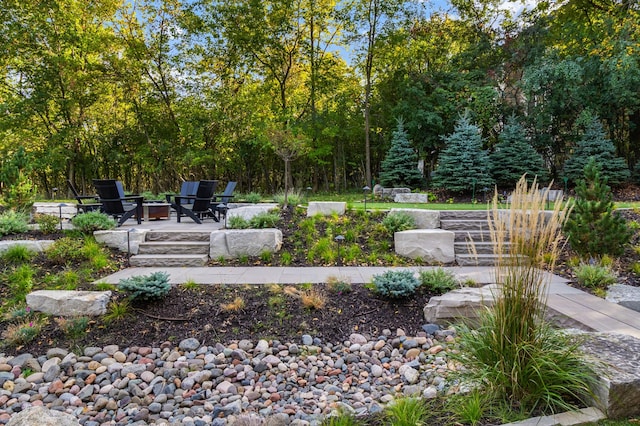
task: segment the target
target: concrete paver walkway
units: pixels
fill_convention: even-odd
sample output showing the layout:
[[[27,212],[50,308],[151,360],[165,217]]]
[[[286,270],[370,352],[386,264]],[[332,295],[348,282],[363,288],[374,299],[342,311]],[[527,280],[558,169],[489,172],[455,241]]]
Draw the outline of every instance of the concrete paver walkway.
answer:
[[[127,268],[100,280],[107,283],[116,284],[122,279],[137,275],[147,275],[157,271],[163,271],[169,274],[171,284],[177,284],[193,281],[199,284],[292,284],[326,282],[328,278],[333,277],[350,280],[352,284],[370,283],[373,276],[390,269],[401,270],[406,269],[415,271],[433,269],[434,267],[260,267],[224,267],[172,268]],[[565,325],[592,331],[618,332],[640,338],[640,313],[602,299],[567,285],[568,280],[552,274],[549,278],[549,287],[547,305],[557,316],[566,317]],[[492,267],[453,267],[448,269],[462,282],[472,280],[478,284],[489,284],[494,282]]]

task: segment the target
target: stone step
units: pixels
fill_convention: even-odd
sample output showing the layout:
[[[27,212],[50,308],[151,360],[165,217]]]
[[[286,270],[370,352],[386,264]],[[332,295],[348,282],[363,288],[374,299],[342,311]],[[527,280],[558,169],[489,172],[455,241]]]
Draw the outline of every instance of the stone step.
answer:
[[[210,243],[207,241],[199,242],[201,241],[154,241],[150,242],[139,243],[138,254],[208,254],[210,249]]]
[[[150,242],[155,241],[210,241],[211,232],[193,231],[168,230],[166,231],[151,231],[146,234],[146,241]]]
[[[488,216],[487,210],[440,210],[440,220],[482,220],[486,221]]]
[[[456,219],[452,220],[440,220],[440,225],[441,229],[457,231],[456,230],[470,231],[473,230],[489,230],[489,224],[486,219],[482,220],[467,220]]]
[[[474,252],[478,254],[494,254],[495,245],[491,242],[473,242],[473,244],[466,242],[454,242],[454,250],[456,254],[473,254]],[[505,252],[508,252],[510,247],[510,243],[504,243]]]
[[[206,266],[209,259],[208,255],[201,254],[195,255],[173,254],[143,254],[130,257],[130,265],[137,267],[199,267]]]
[[[464,230],[456,230],[454,239],[455,242],[466,242],[470,240],[476,242],[480,242],[491,243],[492,241],[490,232],[487,230],[479,231],[481,230],[472,230],[468,231]]]

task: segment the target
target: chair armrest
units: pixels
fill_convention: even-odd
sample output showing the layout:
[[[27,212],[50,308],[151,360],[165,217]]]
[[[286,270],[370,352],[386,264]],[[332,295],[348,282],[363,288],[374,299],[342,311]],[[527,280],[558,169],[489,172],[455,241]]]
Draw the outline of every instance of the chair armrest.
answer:
[[[212,198],[212,200],[216,200],[218,197],[223,198],[233,198],[234,196],[234,195],[216,194],[214,194]]]
[[[131,196],[126,196],[119,199],[124,200],[132,200],[137,202],[140,201],[141,203],[144,198],[143,196],[135,195],[129,195]]]

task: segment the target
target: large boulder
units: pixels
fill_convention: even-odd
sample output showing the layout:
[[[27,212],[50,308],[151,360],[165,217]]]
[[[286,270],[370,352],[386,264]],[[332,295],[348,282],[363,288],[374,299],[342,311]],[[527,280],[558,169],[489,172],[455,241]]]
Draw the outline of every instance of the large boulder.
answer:
[[[109,247],[117,249],[122,252],[128,252],[133,255],[138,254],[139,244],[146,241],[146,235],[149,230],[139,229],[130,229],[128,230],[120,229],[114,230],[95,231],[94,236],[97,242],[104,244]]]
[[[397,232],[394,235],[395,252],[399,255],[415,259],[420,258],[424,261],[432,263],[450,263],[455,261],[454,241],[455,233],[451,231],[436,229],[417,229]]]
[[[400,213],[404,213],[410,216],[414,219],[417,229],[435,229],[440,228],[440,212],[436,210],[417,209],[401,208],[392,208],[387,215],[391,215]]]
[[[226,258],[237,258],[243,256],[259,256],[265,252],[276,252],[280,250],[282,243],[282,232],[274,228],[266,229],[221,230],[211,233],[211,245],[209,254],[211,259]]]
[[[327,201],[323,202],[308,202],[307,217],[311,217],[316,215],[329,216],[335,214],[340,215],[344,215],[346,208],[346,202],[334,202]]]
[[[79,426],[80,424],[78,420],[73,415],[59,411],[51,410],[41,406],[34,406],[36,407],[31,407],[12,415],[6,426]]]
[[[424,193],[398,193],[394,195],[394,202],[399,203],[428,203],[428,194]]]
[[[26,296],[27,305],[34,310],[57,316],[73,316],[84,315],[95,316],[104,315],[111,296],[111,291],[82,291],[60,290],[39,290],[31,293]]]
[[[274,203],[263,203],[259,204],[245,206],[241,206],[236,208],[232,208],[228,210],[227,216],[227,220],[233,217],[241,217],[246,220],[249,220],[259,214],[266,213],[278,207],[278,205]]]
[[[615,303],[638,312],[640,312],[640,288],[638,287],[621,284],[614,284],[609,287],[606,296],[606,300],[610,302]]]
[[[394,200],[397,194],[410,194],[411,192],[410,188],[385,188],[380,185],[375,185],[373,189],[373,194],[375,198],[382,199],[387,199]]]
[[[497,285],[492,284],[478,288],[466,287],[454,290],[440,296],[432,297],[423,309],[424,316],[426,323],[448,324],[460,321],[464,321],[470,324],[476,324],[482,311],[487,307],[493,305],[495,300],[495,295],[498,290]]]
[[[594,360],[597,373],[597,383],[594,390],[595,397],[592,403],[606,414],[608,418],[615,419],[630,418],[640,415],[640,368],[640,339],[626,335],[611,333],[585,333],[586,338],[582,344],[582,349],[590,359]]]
[[[13,246],[19,245],[24,246],[29,250],[35,252],[39,252],[44,251],[48,247],[55,242],[52,240],[5,240],[0,242],[0,253],[4,252]]]

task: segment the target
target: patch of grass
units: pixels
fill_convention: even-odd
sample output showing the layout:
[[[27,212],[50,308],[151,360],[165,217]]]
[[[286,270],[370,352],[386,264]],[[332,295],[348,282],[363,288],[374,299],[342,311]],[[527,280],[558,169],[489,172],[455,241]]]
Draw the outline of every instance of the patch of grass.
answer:
[[[411,397],[403,397],[392,402],[385,408],[384,413],[386,419],[390,425],[397,426],[413,426],[426,424],[429,414],[429,409],[425,401],[419,398]]]
[[[88,316],[76,316],[68,318],[62,317],[55,318],[55,322],[67,337],[73,340],[77,340],[85,335],[86,335],[90,320]]]
[[[201,286],[194,280],[192,279],[188,279],[185,283],[181,284],[181,288],[188,291],[195,291],[200,290]]]
[[[319,310],[324,308],[326,304],[326,298],[325,294],[318,290],[314,289],[308,289],[310,290],[305,290],[300,294],[300,298],[302,303],[305,308],[311,309],[315,309]]]
[[[578,283],[583,286],[590,288],[606,288],[610,285],[616,283],[617,279],[616,274],[612,271],[610,267],[597,264],[582,264],[575,268],[574,270]]]
[[[4,343],[14,347],[28,343],[35,339],[41,332],[43,327],[46,323],[46,319],[42,319],[36,318],[37,319],[19,321],[18,323],[8,325],[2,334],[2,338],[4,339]]]
[[[130,299],[127,298],[119,300],[114,300],[110,301],[107,307],[107,313],[103,317],[103,319],[107,324],[122,321],[133,317],[133,311]]]
[[[4,251],[0,253],[0,259],[8,263],[13,264],[22,264],[30,262],[36,255],[36,253],[23,244],[14,244],[9,247]]]
[[[11,298],[17,302],[24,302],[27,294],[32,291],[34,284],[34,277],[37,271],[30,265],[24,264],[19,266],[8,275],[8,281]]]
[[[327,287],[330,292],[340,294],[344,293],[348,293],[352,291],[352,286],[351,282],[348,278],[344,278],[332,276],[327,277]]]

